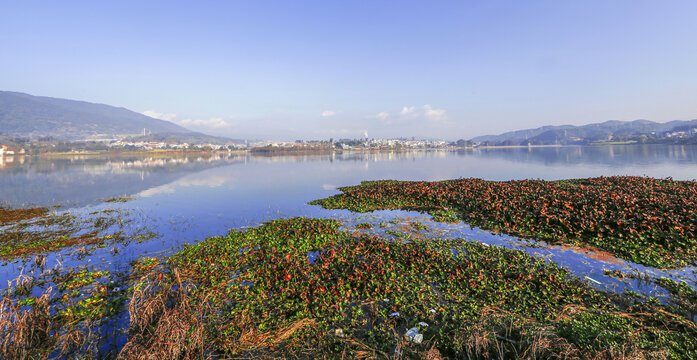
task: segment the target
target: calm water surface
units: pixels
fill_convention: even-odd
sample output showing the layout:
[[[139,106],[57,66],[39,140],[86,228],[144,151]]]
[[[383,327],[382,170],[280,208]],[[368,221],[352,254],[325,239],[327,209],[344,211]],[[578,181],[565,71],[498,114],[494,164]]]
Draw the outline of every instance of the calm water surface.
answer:
[[[97,250],[87,257],[69,257],[70,249],[49,256],[48,267],[56,262],[56,255],[62,255],[67,265],[93,265],[113,270],[124,269],[129,262],[143,255],[156,256],[171,254],[183,244],[197,242],[207,237],[226,233],[230,229],[256,225],[267,220],[294,216],[333,217],[345,220],[349,229],[351,222],[362,221],[378,222],[393,218],[414,217],[426,222],[428,217],[415,213],[399,211],[383,211],[370,214],[352,214],[348,211],[324,210],[306,202],[338,193],[336,187],[357,184],[364,180],[392,179],[405,180],[438,180],[473,177],[491,180],[534,179],[559,179],[619,175],[633,175],[690,180],[697,178],[697,146],[604,146],[600,147],[578,147],[470,150],[462,151],[423,151],[392,153],[345,153],[264,157],[242,154],[184,157],[78,157],[54,159],[28,158],[5,158],[0,161],[0,201],[14,207],[37,205],[64,205],[57,210],[82,215],[105,209],[123,209],[134,221],[129,224],[135,231],[144,227],[159,234],[155,239],[122,245],[117,255],[107,248]],[[462,237],[491,244],[523,249],[536,256],[546,258],[570,269],[579,276],[588,276],[594,286],[618,290],[641,287],[641,284],[621,282],[601,275],[603,269],[634,269],[686,279],[694,279],[694,269],[669,272],[662,272],[633,264],[593,259],[583,252],[556,247],[530,248],[530,244],[512,237],[495,235],[461,224],[439,226],[438,236]],[[22,262],[13,262],[0,267],[0,283],[16,277],[21,270]],[[125,203],[104,203],[104,199],[121,195],[133,196],[133,200]],[[654,289],[640,289],[651,294]]]

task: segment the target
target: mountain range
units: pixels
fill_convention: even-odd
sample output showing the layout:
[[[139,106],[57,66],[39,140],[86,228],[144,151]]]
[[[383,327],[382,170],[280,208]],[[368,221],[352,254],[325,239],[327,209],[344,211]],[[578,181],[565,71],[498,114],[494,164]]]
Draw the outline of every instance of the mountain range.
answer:
[[[614,141],[661,142],[667,138],[689,140],[694,138],[697,134],[697,120],[682,121],[678,120],[662,123],[646,120],[624,121],[611,120],[606,122],[577,126],[571,125],[549,126],[508,132],[498,135],[490,135],[474,137],[470,141],[474,143],[492,145],[545,145],[558,144],[562,145],[575,144],[588,144]]]
[[[69,140],[79,140],[99,138],[117,138],[141,136],[146,132],[149,136],[179,140],[194,139],[200,142],[208,142],[218,144],[232,141],[231,139],[211,136],[189,130],[172,122],[153,118],[124,108],[101,104],[72,100],[31,95],[18,92],[0,91],[0,135],[8,136],[25,137],[33,139],[50,136],[56,139]]]
[[[49,136],[55,139],[72,140],[127,138],[142,141],[154,141],[223,144],[243,141],[194,132],[172,122],[153,118],[124,108],[81,101],[30,95],[18,92],[0,91],[0,136],[36,139]],[[604,122],[578,126],[571,125],[547,126],[531,129],[512,131],[497,135],[486,135],[472,138],[469,142],[482,145],[551,145],[588,144],[614,142],[643,142],[697,143],[697,120],[683,121],[678,120],[662,123],[646,120],[624,121],[613,120]]]

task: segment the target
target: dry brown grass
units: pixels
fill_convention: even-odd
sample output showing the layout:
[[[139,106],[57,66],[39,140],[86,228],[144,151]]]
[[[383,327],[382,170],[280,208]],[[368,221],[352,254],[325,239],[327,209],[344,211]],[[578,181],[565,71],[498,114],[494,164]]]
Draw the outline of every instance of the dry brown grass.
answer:
[[[15,296],[24,296],[30,294],[34,285],[34,279],[32,276],[28,276],[20,273],[17,278],[8,281],[8,289],[12,289],[12,294]]]
[[[165,286],[158,280],[152,281],[147,279],[147,284],[144,288],[135,290],[131,298],[129,309],[130,320],[129,339],[119,354],[118,359],[195,359],[208,358],[207,354],[210,344],[206,344],[206,336],[205,327],[201,319],[209,313],[204,301],[195,306],[186,293],[192,288],[183,285],[175,269],[175,278],[179,281],[176,289]]]
[[[129,304],[130,325],[128,341],[118,355],[119,359],[153,360],[158,359],[205,359],[227,355],[237,358],[274,358],[287,353],[289,348],[301,350],[306,347],[296,335],[308,329],[313,329],[316,325],[315,320],[307,318],[299,320],[282,328],[265,332],[259,331],[257,326],[243,318],[225,321],[226,325],[234,324],[235,328],[242,329],[236,336],[220,336],[226,326],[219,322],[218,313],[207,302],[205,296],[194,298],[188,294],[196,288],[182,281],[177,271],[173,269],[174,286],[168,284],[152,272],[141,279],[144,286],[134,291]]]
[[[235,354],[243,358],[264,357],[274,358],[276,354],[281,354],[290,349],[295,349],[300,352],[306,345],[300,340],[295,338],[296,335],[306,329],[312,329],[316,326],[316,322],[312,319],[304,318],[282,328],[270,331],[264,332],[259,331],[256,325],[241,319],[234,321],[235,327],[243,329],[238,336],[230,338],[220,339],[221,348],[225,350],[226,353]]]
[[[49,301],[51,289],[47,290],[36,302],[29,311],[24,311],[11,298],[4,298],[0,303],[0,359],[26,359],[40,357],[44,357],[46,351],[50,351],[55,343],[55,338],[51,337],[52,325],[50,320]]]
[[[0,359],[45,359],[52,358],[69,359],[73,358],[85,360],[103,358],[99,353],[99,346],[103,342],[98,333],[93,332],[95,323],[89,319],[56,316],[51,314],[51,306],[53,295],[52,288],[48,287],[30,306],[25,308],[9,297],[4,297],[0,303]]]
[[[466,354],[468,359],[578,359],[583,358],[579,349],[565,340],[556,335],[553,329],[541,326],[534,321],[503,312],[499,309],[492,307],[483,310],[481,319],[472,327],[461,332],[462,339],[453,339],[457,342],[464,345],[462,352]]]
[[[233,342],[228,342],[227,346],[236,353],[239,353],[264,349],[271,349],[286,341],[292,337],[294,333],[306,327],[312,327],[316,325],[315,320],[304,318],[286,327],[276,331],[264,332],[259,332],[254,327],[250,327],[245,331]]]

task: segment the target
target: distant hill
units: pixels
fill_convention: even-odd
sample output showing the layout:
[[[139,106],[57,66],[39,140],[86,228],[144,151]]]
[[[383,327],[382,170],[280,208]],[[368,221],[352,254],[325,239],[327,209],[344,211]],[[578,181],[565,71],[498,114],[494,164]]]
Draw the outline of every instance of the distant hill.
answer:
[[[697,129],[697,120],[683,121],[679,120],[661,123],[646,120],[624,121],[613,120],[604,122],[580,126],[569,125],[553,126],[545,126],[537,128],[507,132],[499,135],[489,135],[472,138],[472,142],[481,144],[504,145],[524,145],[531,144],[535,145],[562,144],[583,144],[613,141],[648,141],[659,142],[669,138],[671,133],[676,132],[687,131],[688,139],[695,134],[693,129]]]
[[[144,128],[149,134],[166,134],[166,136],[178,136],[198,139],[202,142],[207,142],[207,137],[217,142],[226,140],[220,137],[210,137],[204,134],[193,132],[172,122],[156,119],[124,108],[73,100],[36,96],[16,92],[0,91],[0,135],[28,137],[33,139],[44,136],[51,136],[58,139],[76,140],[99,137],[119,137],[143,135]]]

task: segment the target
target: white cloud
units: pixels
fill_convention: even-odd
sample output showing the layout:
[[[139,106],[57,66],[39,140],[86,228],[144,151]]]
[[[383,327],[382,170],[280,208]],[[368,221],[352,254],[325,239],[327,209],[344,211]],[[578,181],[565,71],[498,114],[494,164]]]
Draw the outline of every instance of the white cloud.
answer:
[[[142,114],[154,118],[167,121],[171,121],[176,118],[177,114],[173,113],[161,113],[151,110],[147,110],[142,113]]]
[[[423,107],[425,114],[426,118],[427,118],[432,121],[440,121],[447,120],[446,110],[442,109],[435,109],[433,108],[429,105],[424,105]]]
[[[188,179],[186,178],[177,180],[171,183],[154,187],[141,191],[138,195],[142,197],[148,197],[159,194],[168,194],[176,192],[178,188],[185,187],[202,187],[215,188],[223,186],[223,185],[232,186],[233,179],[227,177],[215,176],[204,178],[194,178]]]
[[[175,192],[176,190],[175,186],[174,186],[170,184],[165,184],[167,185],[163,185],[155,187],[150,188],[142,191],[138,193],[138,196],[143,197],[150,197],[154,195],[161,194],[170,194]]]
[[[213,117],[206,119],[189,119],[191,118],[176,120],[177,114],[173,113],[160,113],[152,110],[148,110],[141,113],[147,116],[162,120],[171,121],[186,127],[190,126],[195,127],[200,127],[212,129],[219,129],[233,126],[234,124],[228,120],[232,119],[234,117],[228,117],[228,119],[221,117]]]
[[[359,134],[364,130],[358,129],[340,128],[342,129],[328,129],[316,130],[312,133],[318,134],[327,135],[340,135],[355,134]]]
[[[389,118],[389,114],[386,112],[381,112],[376,115],[375,114],[375,118],[382,120]]]
[[[428,104],[421,106],[403,106],[400,112],[391,117],[387,112],[382,112],[374,116],[376,118],[384,121],[389,124],[395,123],[397,124],[401,123],[403,124],[412,123],[420,121],[425,121],[447,123],[448,121],[448,117],[445,109],[435,108]]]
[[[415,107],[414,106],[408,107],[404,106],[400,112],[400,114],[405,115],[412,113],[415,111]]]
[[[323,117],[330,117],[336,115],[336,112],[334,111],[326,110],[321,113],[322,118]]]
[[[234,125],[232,124],[221,117],[213,117],[206,119],[191,119],[175,120],[176,123],[183,126],[205,127],[209,128],[220,129]]]

